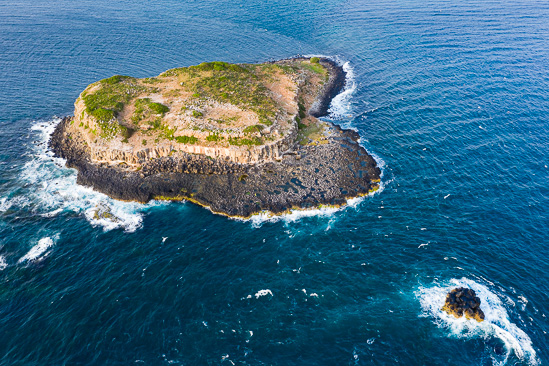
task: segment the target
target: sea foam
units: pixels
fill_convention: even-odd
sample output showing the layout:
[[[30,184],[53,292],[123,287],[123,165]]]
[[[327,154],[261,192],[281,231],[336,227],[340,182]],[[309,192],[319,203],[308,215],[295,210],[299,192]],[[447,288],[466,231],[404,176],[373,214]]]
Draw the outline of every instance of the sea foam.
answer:
[[[122,202],[113,199],[88,187],[81,186],[76,183],[76,170],[65,168],[65,160],[54,156],[47,146],[49,139],[57,124],[61,122],[61,118],[55,118],[49,121],[36,123],[30,128],[34,133],[35,142],[32,153],[32,158],[24,165],[21,176],[24,185],[32,187],[31,191],[21,196],[8,199],[5,197],[0,199],[0,211],[5,211],[16,203],[23,207],[27,206],[38,210],[40,215],[44,217],[53,217],[65,211],[70,211],[80,213],[94,226],[100,226],[106,231],[122,227],[126,232],[133,232],[143,225],[143,213],[148,207],[165,203],[153,201],[145,205],[133,202]],[[289,222],[297,221],[305,217],[324,216],[331,216],[335,213],[347,207],[356,207],[366,197],[356,197],[348,200],[346,204],[340,207],[330,207],[326,206],[315,208],[290,210],[288,214],[276,215],[270,212],[261,212],[244,221],[250,221],[254,227],[259,227],[264,223],[282,220]],[[346,81],[343,91],[332,100],[329,111],[329,119],[343,119],[350,116],[352,106],[350,100],[356,89],[354,71],[350,63],[337,57],[324,56],[332,59],[341,65],[346,73]],[[103,207],[108,207],[110,215],[107,217],[95,214]],[[381,193],[385,187],[382,181],[379,189],[372,194]],[[382,160],[374,156],[378,164]]]
[[[0,271],[4,270],[8,265],[6,260],[4,256],[0,256]]]
[[[102,227],[105,231],[120,228],[128,232],[132,232],[141,227],[143,219],[143,211],[149,207],[160,204],[156,202],[152,202],[146,205],[134,202],[123,202],[114,200],[103,194],[95,191],[91,188],[82,186],[76,183],[77,174],[76,170],[65,167],[65,160],[54,156],[52,151],[47,146],[50,137],[61,119],[55,118],[49,121],[35,123],[31,128],[32,132],[33,146],[30,152],[30,159],[26,162],[21,171],[20,178],[23,189],[17,191],[14,197],[0,199],[0,209],[5,211],[12,206],[25,207],[44,217],[54,217],[66,210],[82,214],[92,225]],[[96,215],[97,210],[108,207],[110,215],[106,216]]]
[[[255,214],[249,219],[238,219],[236,220],[250,221],[253,227],[258,227],[267,222],[274,222],[282,220],[287,223],[295,222],[307,217],[331,217],[337,212],[349,208],[356,208],[366,197],[381,193],[386,188],[386,182],[383,181],[384,175],[385,162],[377,155],[368,152],[374,159],[377,165],[381,170],[381,180],[379,189],[365,196],[352,198],[347,200],[346,204],[338,207],[328,206],[323,206],[307,209],[292,209],[287,213],[279,215],[266,211]],[[323,57],[331,59],[341,65],[346,73],[346,82],[342,92],[332,99],[328,113],[328,119],[334,120],[350,119],[352,110],[351,98],[356,90],[355,72],[349,61],[344,61],[338,57],[322,55],[305,55],[305,57]],[[350,121],[342,125],[345,128],[356,130],[356,127],[352,126]],[[357,142],[366,149],[360,138]]]
[[[356,90],[357,85],[355,79],[355,73],[349,61],[343,62],[337,57],[335,61],[341,64],[346,74],[346,81],[342,92],[340,93],[332,99],[328,112],[330,119],[344,119],[351,118],[352,106],[352,97]]]
[[[39,240],[37,244],[30,249],[25,255],[18,260],[18,264],[26,261],[35,261],[41,259],[46,256],[49,248],[51,248],[59,237],[59,235],[55,235],[54,237],[45,237]]]
[[[450,280],[447,284],[438,284],[431,287],[422,287],[416,292],[423,310],[421,316],[433,318],[434,322],[440,327],[448,330],[449,336],[460,338],[471,338],[478,337],[483,339],[498,338],[505,346],[506,352],[502,359],[495,355],[491,355],[495,364],[505,364],[512,352],[518,359],[531,365],[536,365],[540,363],[537,357],[530,338],[524,331],[511,321],[504,303],[498,295],[490,290],[487,286],[466,278]],[[448,292],[454,287],[465,287],[472,288],[481,300],[481,308],[485,315],[485,320],[480,323],[474,320],[469,320],[464,317],[458,319],[441,310]]]

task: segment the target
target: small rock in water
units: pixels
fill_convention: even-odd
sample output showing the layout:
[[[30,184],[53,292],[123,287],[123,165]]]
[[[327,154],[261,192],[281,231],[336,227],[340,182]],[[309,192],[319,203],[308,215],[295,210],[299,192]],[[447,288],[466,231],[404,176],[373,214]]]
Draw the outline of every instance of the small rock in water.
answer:
[[[119,222],[120,220],[119,218],[112,214],[111,209],[110,207],[102,203],[101,203],[96,206],[96,208],[93,219],[97,220],[104,219],[109,220],[113,222]]]
[[[458,318],[462,317],[464,314],[467,319],[474,319],[481,323],[485,317],[483,312],[480,308],[481,301],[479,297],[477,297],[475,291],[471,289],[463,287],[452,289],[449,293],[448,293],[442,310]]]

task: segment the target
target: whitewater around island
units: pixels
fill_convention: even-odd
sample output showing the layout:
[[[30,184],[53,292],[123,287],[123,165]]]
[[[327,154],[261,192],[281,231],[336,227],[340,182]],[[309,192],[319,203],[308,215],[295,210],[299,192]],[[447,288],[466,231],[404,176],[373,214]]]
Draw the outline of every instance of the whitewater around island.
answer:
[[[449,337],[464,339],[473,339],[478,338],[488,341],[492,339],[501,342],[502,346],[495,345],[496,352],[491,349],[490,353],[493,363],[497,365],[505,365],[512,355],[521,361],[525,361],[530,365],[538,365],[539,361],[530,338],[520,327],[511,320],[509,312],[505,305],[515,306],[515,302],[503,294],[498,294],[495,288],[489,288],[495,285],[465,278],[454,279],[438,284],[426,286],[422,286],[416,291],[416,295],[419,300],[422,310],[421,317],[430,319],[440,328],[446,330]],[[485,314],[485,320],[481,322],[463,317],[457,318],[442,310],[446,294],[454,287],[465,287],[473,289],[481,300],[483,310]]]
[[[25,188],[16,190],[0,199],[0,212],[4,212],[13,207],[24,208],[44,217],[53,217],[67,211],[81,214],[94,226],[102,227],[105,231],[121,229],[129,233],[133,232],[142,226],[146,211],[152,208],[166,205],[166,202],[153,200],[145,204],[134,202],[118,201],[88,187],[77,184],[75,170],[65,167],[65,159],[56,157],[48,147],[48,142],[57,125],[62,121],[59,117],[49,121],[35,122],[31,127],[29,159],[21,169],[20,184]],[[268,211],[259,212],[248,218],[233,217],[233,219],[251,223],[254,228],[268,222],[282,221],[289,223],[308,217],[332,217],[336,212],[349,208],[355,208],[369,196],[383,192],[386,183],[382,179],[378,190],[367,195],[348,199],[344,205],[336,206],[323,205],[315,208],[293,209],[281,214],[274,214]],[[350,115],[352,107],[351,98],[356,89],[353,70],[349,63],[336,59],[346,72],[347,76],[344,88],[331,102],[328,119],[336,123],[343,121],[345,117]],[[384,163],[382,159],[374,155],[383,177]],[[106,209],[112,215],[105,217],[97,214],[99,209]]]

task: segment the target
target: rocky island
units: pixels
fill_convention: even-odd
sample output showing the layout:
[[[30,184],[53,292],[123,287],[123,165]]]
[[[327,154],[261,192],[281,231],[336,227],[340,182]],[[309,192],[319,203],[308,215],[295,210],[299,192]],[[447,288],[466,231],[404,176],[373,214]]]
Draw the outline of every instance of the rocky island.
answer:
[[[476,295],[475,291],[469,288],[460,287],[453,289],[448,293],[442,310],[458,318],[465,316],[466,319],[473,319],[479,322],[484,321],[485,317],[484,312],[480,309],[481,301]]]
[[[68,166],[78,169],[77,183],[89,186],[116,199],[146,202],[152,199],[171,200],[188,200],[209,208],[214,212],[230,216],[247,217],[265,211],[278,214],[297,208],[304,209],[328,205],[341,206],[351,198],[365,195],[379,188],[380,172],[374,160],[358,142],[359,134],[317,118],[327,114],[331,99],[341,91],[345,82],[345,74],[341,66],[329,59],[312,57],[291,59],[259,64],[234,64],[214,62],[169,70],[155,77],[141,79],[118,75],[90,84],[76,99],[74,117],[65,117],[52,135],[49,144],[55,155],[65,158]]]

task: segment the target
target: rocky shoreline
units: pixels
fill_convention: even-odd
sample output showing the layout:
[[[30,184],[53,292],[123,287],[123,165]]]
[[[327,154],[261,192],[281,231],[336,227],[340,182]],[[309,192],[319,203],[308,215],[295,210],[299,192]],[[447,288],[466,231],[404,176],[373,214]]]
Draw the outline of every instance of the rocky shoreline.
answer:
[[[66,117],[59,124],[50,138],[49,145],[55,155],[66,159],[67,166],[78,170],[77,184],[89,186],[118,200],[146,202],[152,199],[187,200],[209,208],[215,213],[246,218],[265,210],[278,215],[294,208],[306,209],[326,205],[340,206],[346,203],[347,199],[365,195],[379,188],[380,171],[375,161],[358,143],[359,133],[325,122],[322,140],[311,144],[300,144],[296,141],[294,149],[284,154],[280,160],[255,164],[240,164],[193,154],[180,154],[144,161],[139,171],[133,171],[121,166],[93,163],[82,141],[67,131],[73,117]],[[341,67],[331,60],[321,59],[322,63],[329,69],[330,75],[323,92],[308,113],[315,116],[326,115],[331,99],[341,91],[345,83],[345,73]]]

